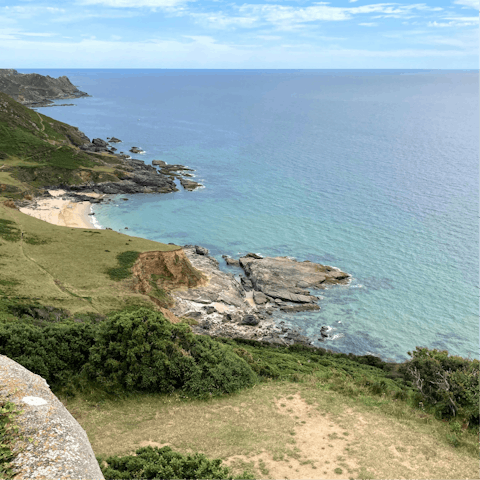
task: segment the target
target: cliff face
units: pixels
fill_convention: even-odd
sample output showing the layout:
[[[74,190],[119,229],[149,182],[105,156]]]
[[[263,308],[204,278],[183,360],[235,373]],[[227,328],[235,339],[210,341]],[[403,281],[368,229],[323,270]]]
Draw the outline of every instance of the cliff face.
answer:
[[[70,99],[88,96],[88,94],[77,89],[65,75],[56,79],[49,76],[43,76],[39,74],[21,74],[13,69],[0,69],[0,91],[4,92],[22,104],[32,107],[46,106],[52,103],[52,99]]]
[[[167,292],[180,288],[191,288],[203,285],[207,282],[206,277],[198,270],[192,266],[183,249],[179,248],[178,250],[168,251],[154,251],[141,253],[133,267],[132,272],[135,279],[135,289],[142,293],[152,295],[160,290]]]
[[[17,442],[14,449],[19,452],[13,462],[17,479],[52,479],[103,480],[104,478],[85,432],[64,406],[52,392],[44,379],[5,356],[0,355],[0,395],[15,404],[23,413],[16,417],[15,423],[19,426],[19,433],[26,440]]]

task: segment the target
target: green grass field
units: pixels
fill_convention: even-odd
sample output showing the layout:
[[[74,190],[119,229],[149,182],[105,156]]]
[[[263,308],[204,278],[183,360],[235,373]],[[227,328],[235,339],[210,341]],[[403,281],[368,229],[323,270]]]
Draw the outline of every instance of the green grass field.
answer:
[[[120,282],[113,280],[108,272],[120,266],[117,256],[125,252],[166,251],[176,250],[178,247],[129,236],[109,230],[88,230],[56,226],[29,216],[0,204],[0,264],[3,282],[0,286],[0,294],[7,298],[37,299],[41,304],[66,309],[72,313],[83,312],[96,312],[102,314],[134,304],[144,304],[153,305],[146,296],[134,292],[130,287],[128,278]],[[14,222],[10,226],[13,230],[13,234],[2,233],[1,221]]]

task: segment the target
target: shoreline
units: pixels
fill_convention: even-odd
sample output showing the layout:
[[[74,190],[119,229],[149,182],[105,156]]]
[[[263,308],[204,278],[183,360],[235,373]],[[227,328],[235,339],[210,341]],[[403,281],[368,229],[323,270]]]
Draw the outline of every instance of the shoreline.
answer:
[[[89,214],[91,211],[92,203],[88,201],[76,202],[69,198],[63,196],[67,193],[63,190],[50,190],[49,193],[52,197],[35,199],[35,203],[30,206],[19,208],[20,212],[55,225],[73,228],[100,229],[101,227],[97,226]],[[92,194],[85,194],[94,198],[98,198],[102,195]]]

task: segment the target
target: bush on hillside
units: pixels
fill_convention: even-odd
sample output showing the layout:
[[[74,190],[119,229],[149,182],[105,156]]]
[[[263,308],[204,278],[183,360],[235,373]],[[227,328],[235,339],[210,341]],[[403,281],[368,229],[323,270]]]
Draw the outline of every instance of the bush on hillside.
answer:
[[[412,386],[417,390],[426,404],[433,405],[439,416],[446,418],[458,416],[469,422],[478,424],[480,407],[479,398],[479,361],[467,359],[461,357],[448,355],[448,351],[431,350],[417,346],[415,351],[407,353],[412,357],[400,367],[400,371],[405,375],[406,380],[411,382]]]
[[[63,384],[67,383],[70,378],[81,370],[88,360],[90,353],[90,349],[94,343],[96,326],[89,323],[78,323],[70,322],[55,324],[48,324],[43,327],[24,321],[15,322],[0,324],[0,353],[12,359],[31,371],[41,376],[52,386]]]
[[[111,317],[99,326],[95,344],[92,348],[89,362],[86,366],[87,375],[104,385],[107,389],[138,390],[154,392],[171,392],[176,389],[182,389],[198,396],[216,395],[235,391],[253,385],[256,380],[256,376],[247,363],[235,354],[230,347],[221,344],[208,337],[200,337],[193,335],[188,325],[169,323],[161,313],[144,308],[133,311],[121,312]]]
[[[184,455],[175,452],[169,447],[158,448],[149,446],[138,449],[135,456],[109,457],[105,460],[107,467],[100,459],[99,463],[105,478],[109,480],[138,478],[147,479],[224,479],[229,480],[233,479],[228,467],[223,467],[221,459],[210,460],[204,455],[199,453]],[[246,479],[254,479],[253,475],[245,473],[239,478]]]

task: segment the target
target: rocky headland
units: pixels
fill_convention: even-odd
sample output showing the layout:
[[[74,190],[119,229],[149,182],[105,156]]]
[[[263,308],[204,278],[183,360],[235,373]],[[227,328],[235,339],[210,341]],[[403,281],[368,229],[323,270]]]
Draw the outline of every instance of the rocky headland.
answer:
[[[191,191],[202,186],[200,183],[184,178],[192,175],[193,170],[182,165],[170,165],[160,160],[153,160],[151,166],[141,160],[133,158],[122,152],[116,153],[117,149],[110,144],[122,143],[120,139],[113,137],[106,140],[95,138],[91,141],[85,136],[85,142],[79,148],[87,153],[101,155],[107,154],[115,157],[118,162],[117,173],[120,179],[112,182],[91,182],[75,185],[58,185],[58,187],[74,193],[119,194],[152,193],[171,193],[179,190],[174,180],[178,180],[184,189]]]
[[[176,316],[193,319],[196,324],[192,328],[195,333],[221,337],[254,339],[271,343],[287,344],[300,343],[311,346],[312,341],[295,330],[276,322],[273,315],[278,310],[291,313],[320,309],[318,302],[320,298],[310,293],[310,289],[318,290],[334,284],[347,285],[351,279],[350,275],[336,268],[306,261],[302,262],[283,257],[264,258],[251,252],[237,260],[226,257],[226,264],[241,267],[245,275],[236,276],[232,273],[226,273],[219,268],[219,262],[209,254],[208,250],[199,246],[185,245],[183,249],[191,264],[205,275],[208,280],[206,284],[194,288],[173,290],[172,295],[176,303],[172,310]],[[328,337],[327,328],[322,326],[318,333],[318,338],[321,342]]]
[[[184,177],[191,177],[194,170],[182,165],[169,165],[165,162],[160,160],[154,160],[152,165],[145,164],[142,160],[132,158],[124,153],[116,154],[116,148],[111,146],[109,142],[118,143],[122,141],[114,137],[108,141],[97,138],[90,140],[84,135],[84,143],[79,146],[80,150],[96,156],[100,162],[105,154],[115,158],[115,173],[118,178],[111,181],[94,181],[88,178],[84,183],[68,184],[61,183],[45,186],[35,198],[39,199],[50,196],[49,191],[59,189],[64,190],[63,199],[78,202],[88,201],[93,204],[111,200],[109,195],[147,193],[171,193],[180,190],[175,182],[177,179],[183,189],[191,191],[204,185]],[[20,207],[35,207],[36,199],[28,200],[23,199],[15,202]],[[88,194],[98,194],[94,198]]]
[[[88,94],[79,90],[70,81],[66,76],[55,78],[34,73],[30,74],[22,74],[13,69],[0,69],[0,91],[4,92],[20,103],[32,108],[51,106],[54,99],[71,99],[89,96]]]

